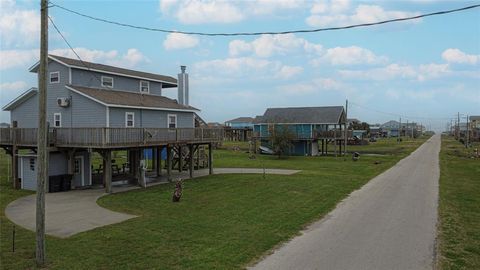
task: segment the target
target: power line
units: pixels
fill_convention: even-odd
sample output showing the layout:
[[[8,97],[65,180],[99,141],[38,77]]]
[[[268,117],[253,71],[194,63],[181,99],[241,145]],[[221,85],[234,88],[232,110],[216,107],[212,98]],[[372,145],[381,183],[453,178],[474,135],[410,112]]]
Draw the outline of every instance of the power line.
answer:
[[[59,5],[51,2],[50,1],[51,7],[56,7],[65,11],[93,20],[125,27],[149,31],[168,33],[176,33],[189,35],[212,36],[252,36],[268,34],[275,35],[280,35],[296,33],[308,33],[339,30],[365,27],[403,21],[413,20],[432,16],[441,15],[463,11],[480,7],[480,4],[473,5],[460,8],[428,13],[415,16],[393,19],[370,23],[357,24],[339,27],[335,27],[311,29],[305,29],[285,31],[257,32],[243,32],[221,33],[198,32],[173,30],[149,27],[136,25],[109,20],[85,14],[79,12]]]
[[[90,67],[83,61],[79,55],[71,45],[65,37],[61,32],[50,16],[48,16],[48,18],[52,24],[54,28],[64,41],[70,49],[76,56],[83,66],[89,71],[90,71]],[[98,76],[91,72],[88,73],[94,78],[100,82],[100,86],[102,86],[102,84],[101,80]]]
[[[434,118],[430,117],[414,116],[404,115],[395,113],[387,112],[375,109],[350,101],[349,100],[349,104],[352,104],[360,108],[361,108],[379,113],[387,115],[389,115],[397,117],[401,117],[407,119],[411,119],[411,120],[415,119],[432,120],[439,120],[437,121],[445,120],[449,120],[452,118],[448,117],[444,117]]]

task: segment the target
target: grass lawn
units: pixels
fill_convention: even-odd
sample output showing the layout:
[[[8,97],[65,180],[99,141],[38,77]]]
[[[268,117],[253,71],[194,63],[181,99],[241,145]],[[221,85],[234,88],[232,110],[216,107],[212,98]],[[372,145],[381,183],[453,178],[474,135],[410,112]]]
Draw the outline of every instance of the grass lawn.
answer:
[[[319,219],[335,207],[338,202],[363,185],[370,179],[390,167],[421,144],[424,140],[416,140],[390,155],[370,157],[362,156],[358,162],[331,157],[294,157],[280,160],[272,156],[259,156],[251,160],[244,151],[220,150],[214,151],[214,162],[216,167],[256,167],[302,169],[301,173],[292,176],[254,175],[216,175],[185,181],[184,192],[181,203],[171,203],[173,183],[104,197],[97,203],[107,208],[141,216],[122,223],[85,232],[66,239],[47,237],[47,257],[49,269],[236,269],[244,267],[269,252],[272,248],[294,236],[308,224]],[[17,227],[17,249],[15,253],[11,252],[11,223],[4,217],[3,210],[7,203],[30,192],[12,190],[5,177],[6,170],[2,169],[1,208],[1,269],[23,269],[34,267],[34,233]],[[2,167],[6,157],[2,153]],[[396,143],[391,149],[397,149]]]
[[[469,158],[468,151],[472,152],[472,149],[467,151],[464,146],[450,137],[443,137],[440,158],[441,171],[440,184],[439,217],[440,215],[439,234],[439,263],[442,269],[480,269],[480,159],[473,159]],[[478,142],[473,148],[480,148],[480,144]]]

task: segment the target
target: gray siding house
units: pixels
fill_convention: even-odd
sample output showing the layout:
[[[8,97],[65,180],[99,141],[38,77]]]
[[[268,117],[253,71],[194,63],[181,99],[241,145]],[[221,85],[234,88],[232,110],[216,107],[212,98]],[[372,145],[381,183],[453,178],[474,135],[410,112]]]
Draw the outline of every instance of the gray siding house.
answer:
[[[261,145],[267,147],[271,147],[270,136],[277,129],[288,128],[294,138],[291,143],[291,147],[288,153],[290,155],[314,156],[327,153],[327,142],[332,141],[341,149],[343,137],[342,126],[345,128],[346,122],[346,115],[343,106],[329,106],[325,107],[298,107],[276,108],[269,108],[265,111],[264,115],[255,119],[254,130],[254,137],[260,140]],[[322,144],[320,149],[319,141]]]
[[[49,55],[47,86],[47,120],[51,128],[107,128],[194,128],[198,110],[188,104],[188,77],[183,66],[179,75],[180,83],[178,101],[162,96],[163,89],[177,87],[177,79],[172,77],[77,60],[53,55]],[[50,153],[50,164],[49,175],[53,176],[67,174],[67,171],[73,172],[72,186],[77,188],[92,185],[91,173],[91,149],[85,148],[74,150],[72,168],[68,168],[69,154],[61,149]],[[12,125],[21,128],[36,128],[38,119],[38,92],[37,88],[31,88],[2,108],[10,112]],[[19,155],[18,170],[22,188],[33,190],[36,188],[36,155],[32,154]],[[30,72],[38,73],[39,62],[30,68]]]

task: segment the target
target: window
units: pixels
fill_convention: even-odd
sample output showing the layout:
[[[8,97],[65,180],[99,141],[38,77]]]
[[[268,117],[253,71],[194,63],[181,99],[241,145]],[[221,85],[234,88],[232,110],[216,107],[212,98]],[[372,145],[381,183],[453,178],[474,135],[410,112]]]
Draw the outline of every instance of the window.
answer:
[[[111,77],[102,76],[101,79],[101,83],[103,87],[113,88],[113,78]]]
[[[125,126],[128,127],[134,127],[134,113],[132,112],[126,112],[125,119]]]
[[[30,170],[35,171],[35,160],[34,158],[30,158],[29,160]]]
[[[79,174],[80,172],[80,159],[75,159],[74,162],[74,174]]]
[[[168,128],[176,128],[177,126],[177,115],[173,114],[168,114]]]
[[[59,73],[58,71],[56,72],[50,72],[50,83],[59,83]]]
[[[149,82],[147,81],[140,81],[140,92],[143,93],[149,93]]]
[[[61,127],[61,113],[54,113],[54,117],[53,126],[56,127]]]

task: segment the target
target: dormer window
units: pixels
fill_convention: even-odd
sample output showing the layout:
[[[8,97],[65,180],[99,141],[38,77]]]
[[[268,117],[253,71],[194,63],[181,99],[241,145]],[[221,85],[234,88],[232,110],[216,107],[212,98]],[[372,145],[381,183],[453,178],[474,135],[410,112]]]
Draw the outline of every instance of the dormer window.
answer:
[[[50,72],[50,83],[59,83],[59,72],[57,71],[55,72]]]
[[[111,77],[103,76],[101,77],[101,81],[102,87],[114,88],[113,87],[113,78]]]
[[[140,92],[143,93],[149,93],[149,81],[140,81]]]

